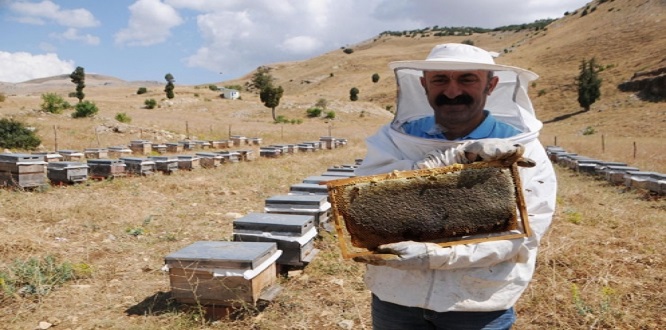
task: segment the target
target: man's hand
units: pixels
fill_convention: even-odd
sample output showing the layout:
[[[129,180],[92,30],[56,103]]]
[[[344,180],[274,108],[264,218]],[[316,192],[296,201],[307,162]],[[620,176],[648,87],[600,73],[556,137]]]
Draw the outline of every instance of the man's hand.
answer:
[[[441,247],[434,243],[415,242],[413,241],[405,241],[401,242],[386,244],[379,246],[375,254],[365,255],[354,257],[354,261],[380,266],[386,266],[404,270],[421,269],[429,269],[429,253]]]
[[[514,144],[506,139],[484,139],[464,142],[456,147],[444,150],[434,150],[428,153],[422,161],[417,161],[414,165],[414,169],[434,168],[446,166],[454,164],[468,164],[479,161],[500,161],[507,165],[517,162],[519,166],[528,167],[536,166],[533,160],[521,157],[524,151],[524,147],[520,144]]]
[[[469,142],[462,145],[465,155],[465,157],[468,162],[485,161],[501,161],[507,164],[511,164],[517,161],[521,158],[525,148],[520,144],[514,144],[507,140],[501,139],[483,139]]]

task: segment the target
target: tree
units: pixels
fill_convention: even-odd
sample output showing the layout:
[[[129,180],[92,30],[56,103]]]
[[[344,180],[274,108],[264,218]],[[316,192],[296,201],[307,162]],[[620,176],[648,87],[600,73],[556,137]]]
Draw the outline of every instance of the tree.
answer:
[[[267,87],[272,87],[274,79],[270,73],[271,68],[266,66],[260,66],[254,74],[252,80],[252,84],[255,88],[261,92]]]
[[[280,85],[276,88],[269,85],[265,87],[261,90],[260,94],[260,98],[263,104],[267,107],[272,109],[272,117],[274,121],[277,121],[276,112],[275,114],[275,109],[279,104],[279,103],[284,91]]]
[[[350,100],[353,101],[357,101],[358,99],[359,90],[355,87],[352,87],[350,90]]]
[[[602,81],[598,76],[599,69],[594,57],[587,62],[584,58],[580,66],[580,73],[577,78],[578,92],[578,101],[580,106],[583,107],[585,111],[589,111],[591,105],[601,97],[600,88]]]
[[[85,72],[83,67],[78,66],[70,75],[71,82],[76,84],[76,90],[75,97],[79,100],[79,104],[84,99],[85,95],[82,90],[85,88]]]
[[[380,77],[378,73],[374,73],[372,76],[372,81],[373,83],[377,83],[379,81]]]
[[[11,149],[17,148],[22,149],[33,150],[41,144],[41,140],[39,139],[34,131],[24,126],[24,124],[13,119],[1,118],[0,121],[0,147]]]
[[[173,84],[175,80],[172,74],[168,72],[165,76],[165,80],[167,81],[167,85],[165,86],[165,90],[166,96],[168,99],[172,99],[175,97],[174,92],[174,84]]]

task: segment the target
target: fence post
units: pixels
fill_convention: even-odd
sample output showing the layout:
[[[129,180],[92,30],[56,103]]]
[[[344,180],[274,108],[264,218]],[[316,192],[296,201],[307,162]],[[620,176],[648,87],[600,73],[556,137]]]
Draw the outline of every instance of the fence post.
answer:
[[[602,153],[606,152],[605,151],[605,135],[603,134],[601,135],[602,149]]]
[[[637,146],[635,140],[633,143],[633,158],[636,159],[637,150]]]

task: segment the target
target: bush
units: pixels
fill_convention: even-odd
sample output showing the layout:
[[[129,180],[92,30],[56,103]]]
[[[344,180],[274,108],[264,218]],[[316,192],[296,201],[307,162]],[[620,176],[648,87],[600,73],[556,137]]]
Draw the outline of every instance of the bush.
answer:
[[[593,127],[589,126],[587,126],[582,132],[583,135],[591,135],[596,133],[596,131]]]
[[[290,123],[290,120],[284,116],[282,115],[278,115],[275,120],[274,123],[278,124],[279,123]]]
[[[55,93],[46,93],[41,96],[43,101],[41,105],[41,109],[46,112],[57,114],[62,113],[66,109],[72,108],[70,107],[72,106],[59,95]]]
[[[41,140],[36,135],[34,131],[29,129],[22,123],[12,119],[2,118],[0,121],[0,147],[11,149],[20,149],[33,150],[41,144]]]
[[[219,89],[216,85],[212,84],[211,84],[207,87],[212,91],[218,91]]]
[[[325,118],[330,119],[335,119],[335,117],[336,115],[334,111],[330,111],[326,112]]]
[[[57,287],[68,281],[73,280],[77,278],[77,269],[81,269],[86,268],[79,265],[74,265],[68,262],[58,263],[53,256],[47,256],[41,259],[32,257],[26,260],[15,260],[12,264],[7,267],[6,272],[0,273],[0,281],[2,284],[2,294],[7,297],[16,296],[29,296],[33,295],[42,296],[47,294]]]
[[[92,117],[97,114],[99,110],[94,102],[91,102],[86,100],[86,101],[79,102],[75,107],[75,112],[71,114],[73,118],[79,118]]]
[[[354,50],[350,48],[346,48],[342,51],[346,54],[351,54],[355,51]]]
[[[139,87],[136,93],[139,95],[147,93],[148,91],[146,87]]]
[[[153,109],[155,108],[157,104],[156,100],[151,98],[152,99],[146,99],[144,102],[145,107],[148,109]]]
[[[130,123],[132,119],[131,118],[130,116],[125,113],[117,113],[115,117],[115,118],[118,122],[125,123]]]
[[[321,116],[322,110],[323,109],[316,107],[306,109],[307,117],[314,118]]]
[[[380,77],[378,73],[374,73],[372,76],[372,81],[373,83],[377,83],[379,81]]]
[[[359,89],[355,87],[352,87],[350,90],[350,100],[353,101],[357,101],[358,99]]]

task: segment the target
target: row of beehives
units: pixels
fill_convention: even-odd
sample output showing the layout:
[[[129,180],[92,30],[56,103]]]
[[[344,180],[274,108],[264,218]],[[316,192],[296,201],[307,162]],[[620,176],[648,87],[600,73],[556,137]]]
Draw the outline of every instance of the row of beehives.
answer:
[[[250,160],[254,158],[254,153],[252,149],[229,151],[207,151],[197,152],[193,155],[166,155],[142,157],[131,157],[136,154],[144,155],[152,153],[151,144],[145,140],[144,148],[138,149],[138,143],[134,143],[135,149],[119,147],[112,152],[117,153],[118,158],[108,158],[108,153],[95,148],[95,153],[83,153],[70,150],[62,150],[58,152],[51,152],[28,154],[16,154],[8,153],[0,154],[0,186],[24,188],[32,188],[44,186],[49,183],[58,184],[70,184],[82,182],[90,179],[105,179],[132,175],[147,176],[159,172],[170,174],[179,170],[191,170],[199,168],[214,168],[226,163],[231,163]],[[268,154],[260,149],[260,157],[273,157],[288,153],[295,153],[299,151],[316,151],[322,149],[332,149],[341,145],[346,145],[346,140],[327,137],[322,137],[320,141],[305,142],[297,144],[273,145],[269,146]]]
[[[273,196],[265,200],[264,213],[250,213],[233,221],[233,241],[197,241],[165,257],[165,267],[169,273],[172,297],[182,303],[209,306],[224,306],[231,307],[249,303],[254,305],[260,300],[271,301],[282,290],[277,283],[277,276],[291,267],[304,267],[312,261],[318,251],[313,245],[320,230],[332,231],[330,216],[331,207],[325,182],[354,176],[355,164],[332,167],[319,176],[311,176],[304,179],[302,183],[291,186],[289,194]]]
[[[546,149],[551,161],[561,166],[568,168],[577,172],[593,175],[604,179],[611,183],[625,186],[634,189],[644,189],[657,194],[666,195],[666,174],[639,170],[637,167],[629,166],[625,163],[620,162],[606,161],[583,156],[573,153],[566,152],[563,148],[556,146],[548,146]]]

